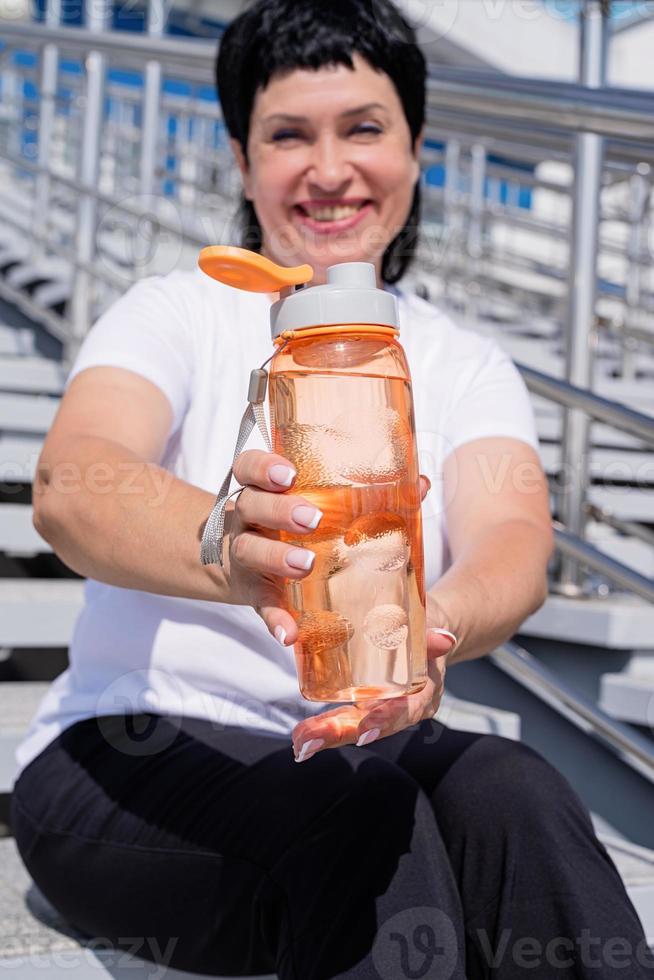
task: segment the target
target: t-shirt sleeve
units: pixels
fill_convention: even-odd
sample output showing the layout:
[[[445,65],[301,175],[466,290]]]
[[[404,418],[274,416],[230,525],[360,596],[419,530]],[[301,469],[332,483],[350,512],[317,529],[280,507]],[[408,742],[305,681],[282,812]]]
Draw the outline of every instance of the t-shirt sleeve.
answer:
[[[512,437],[527,442],[538,452],[539,444],[533,407],[527,387],[518,369],[510,357],[493,338],[484,338],[484,342],[480,347],[471,371],[462,372],[462,382],[456,390],[448,412],[445,428],[448,444],[448,452],[473,439],[494,436]]]
[[[177,272],[164,276],[149,276],[135,283],[99,317],[83,340],[66,382],[67,387],[77,374],[89,367],[108,366],[119,367],[136,372],[159,387],[169,400],[173,414],[172,433],[178,428],[188,408],[191,393],[194,355],[192,333],[192,316],[185,301],[181,278]]]

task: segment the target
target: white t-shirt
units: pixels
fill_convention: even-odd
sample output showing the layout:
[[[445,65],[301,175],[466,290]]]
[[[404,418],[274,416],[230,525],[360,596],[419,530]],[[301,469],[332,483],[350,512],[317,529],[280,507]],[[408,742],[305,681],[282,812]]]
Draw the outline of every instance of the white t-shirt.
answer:
[[[69,649],[69,667],[51,683],[15,756],[20,770],[66,727],[88,716],[146,711],[207,718],[217,725],[237,725],[264,733],[289,734],[299,720],[334,705],[307,701],[299,694],[293,648],[281,648],[251,607],[156,595],[87,580],[84,602]],[[149,277],[135,284],[99,318],[83,342],[68,381],[85,368],[103,365],[131,369],[157,385],[171,402],[173,421],[162,465],[181,478],[215,494],[231,464],[240,420],[246,405],[250,370],[261,365],[272,353],[268,295],[246,293],[217,283],[198,269]],[[496,341],[459,327],[428,302],[395,289],[399,304],[401,342],[407,355],[412,378],[420,469],[433,483],[423,507],[426,588],[431,587],[450,563],[443,512],[441,471],[445,455],[468,440],[486,436],[511,436],[539,448],[528,391],[515,365]],[[266,449],[260,433],[255,428],[246,447]]]

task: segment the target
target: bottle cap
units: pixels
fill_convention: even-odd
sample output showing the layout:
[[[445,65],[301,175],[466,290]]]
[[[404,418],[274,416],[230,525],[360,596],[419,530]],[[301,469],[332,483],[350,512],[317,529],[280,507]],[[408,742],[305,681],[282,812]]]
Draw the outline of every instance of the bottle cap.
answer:
[[[357,324],[389,326],[399,331],[399,318],[396,297],[392,294],[377,287],[374,264],[362,262],[340,263],[327,268],[327,284],[307,287],[314,273],[310,264],[287,269],[254,252],[233,246],[210,246],[201,251],[198,264],[206,274],[233,287],[255,292],[281,292],[281,298],[272,305],[270,314],[272,339],[288,330],[297,331],[318,326]]]
[[[377,287],[375,267],[372,263],[355,262],[335,264],[327,269],[327,284],[300,288],[284,296],[271,306],[271,331],[273,339],[288,330],[299,330],[323,325],[358,324],[389,326],[399,330],[399,318],[396,297],[392,294]]]

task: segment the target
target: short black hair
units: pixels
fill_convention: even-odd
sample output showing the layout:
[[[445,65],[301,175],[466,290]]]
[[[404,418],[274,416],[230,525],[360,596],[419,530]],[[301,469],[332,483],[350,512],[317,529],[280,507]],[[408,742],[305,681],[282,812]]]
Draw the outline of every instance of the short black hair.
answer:
[[[318,69],[325,66],[341,64],[354,69],[353,54],[358,53],[374,68],[387,74],[398,92],[409,127],[413,146],[424,125],[426,92],[426,63],[413,29],[390,0],[258,0],[228,26],[221,41],[216,60],[216,87],[227,130],[240,144],[246,159],[251,114],[257,90],[267,86],[273,76],[297,69]],[[420,181],[415,186],[412,204],[403,229],[387,247],[382,260],[382,279],[389,284],[400,280],[413,259],[418,239],[420,216]],[[241,204],[242,245],[256,251],[262,247],[262,231],[252,202],[243,198]]]

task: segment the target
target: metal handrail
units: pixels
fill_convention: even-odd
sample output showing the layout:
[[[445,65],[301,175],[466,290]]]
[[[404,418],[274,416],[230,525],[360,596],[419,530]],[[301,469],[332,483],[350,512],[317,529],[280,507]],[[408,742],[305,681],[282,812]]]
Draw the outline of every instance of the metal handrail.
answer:
[[[93,50],[109,55],[117,62],[142,64],[143,60],[157,60],[169,65],[174,65],[177,69],[188,68],[196,75],[205,77],[209,81],[214,81],[213,73],[218,40],[209,42],[202,39],[170,38],[125,31],[107,31],[100,33],[77,27],[47,27],[42,24],[14,24],[2,23],[2,34],[5,39],[16,39],[26,46],[40,48],[51,42],[65,50],[77,51],[84,55]]]
[[[654,446],[654,417],[638,412],[619,402],[605,398],[588,390],[574,386],[566,381],[552,377],[520,362],[514,362],[521,373],[529,390],[567,407],[580,409],[593,419],[604,422],[637,437]]]
[[[576,560],[581,564],[603,574],[617,585],[635,594],[649,602],[654,603],[654,580],[645,576],[628,566],[612,558],[584,540],[568,531],[559,521],[552,521],[556,548],[559,552]]]
[[[505,121],[523,124],[526,117],[531,123],[548,126],[555,130],[574,133],[585,132],[621,139],[654,141],[654,117],[651,106],[652,98],[650,93],[616,89],[603,91],[600,100],[586,86],[561,82],[545,82],[529,79],[520,79],[520,91],[516,91],[514,84],[499,81],[496,75],[487,74],[478,80],[470,80],[471,72],[455,74],[452,70],[431,69],[428,85],[428,103],[443,110],[471,112],[475,114],[490,114]]]
[[[512,641],[508,641],[487,655],[493,664],[596,741],[649,781],[654,783],[654,750],[651,743],[636,731],[610,717],[585,697],[568,686],[534,656]]]

